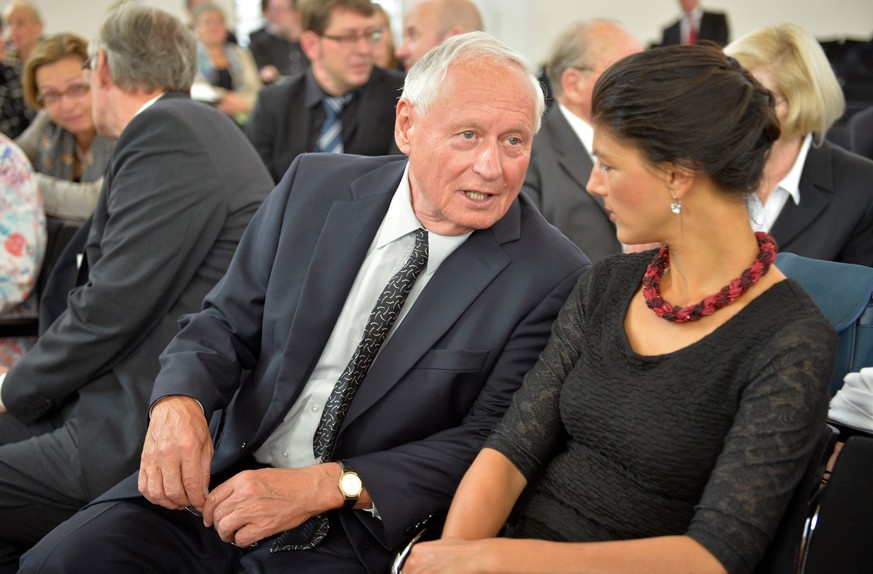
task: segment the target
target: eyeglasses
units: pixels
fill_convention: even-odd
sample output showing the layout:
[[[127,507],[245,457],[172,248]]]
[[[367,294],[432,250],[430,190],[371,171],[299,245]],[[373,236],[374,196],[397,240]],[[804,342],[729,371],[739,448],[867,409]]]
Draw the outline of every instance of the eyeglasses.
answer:
[[[381,28],[360,33],[352,33],[341,35],[334,35],[322,34],[321,37],[334,41],[345,47],[351,47],[357,44],[361,39],[365,40],[370,44],[378,44],[384,34]]]
[[[80,99],[89,93],[90,85],[86,83],[77,83],[71,85],[62,92],[55,92],[55,91],[39,94],[36,99],[40,103],[47,106],[58,104],[64,96],[70,99]]]
[[[91,70],[95,55],[89,55],[84,61],[81,68],[83,71],[86,70]]]

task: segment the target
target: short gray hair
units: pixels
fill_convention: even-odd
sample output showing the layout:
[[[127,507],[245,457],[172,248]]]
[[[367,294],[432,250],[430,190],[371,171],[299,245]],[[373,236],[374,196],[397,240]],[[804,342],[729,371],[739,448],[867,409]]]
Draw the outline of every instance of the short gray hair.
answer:
[[[529,77],[535,100],[535,132],[539,130],[545,106],[543,90],[536,76],[536,71],[524,56],[487,33],[478,31],[453,36],[431,50],[415,63],[407,75],[401,97],[407,99],[417,112],[424,114],[438,95],[450,65],[459,60],[474,58],[488,59],[494,63],[517,68]]]
[[[197,64],[196,43],[192,33],[182,21],[165,10],[134,0],[127,0],[116,5],[110,10],[100,27],[96,38],[91,44],[90,53],[93,57],[101,48],[105,53],[113,82],[123,90],[161,90],[189,92],[196,74]]]

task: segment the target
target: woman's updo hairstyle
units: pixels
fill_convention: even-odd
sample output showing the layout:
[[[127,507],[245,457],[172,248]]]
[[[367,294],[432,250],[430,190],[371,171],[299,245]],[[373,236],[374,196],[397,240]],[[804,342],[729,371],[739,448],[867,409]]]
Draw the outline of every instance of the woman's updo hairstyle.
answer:
[[[780,136],[779,124],[770,92],[760,85],[745,69],[715,46],[698,45],[662,47],[629,56],[617,62],[603,73],[594,89],[592,109],[595,127],[606,129],[615,136],[635,146],[655,165],[670,162],[706,174],[717,184],[727,190],[745,193],[753,192],[761,178],[771,145]]]

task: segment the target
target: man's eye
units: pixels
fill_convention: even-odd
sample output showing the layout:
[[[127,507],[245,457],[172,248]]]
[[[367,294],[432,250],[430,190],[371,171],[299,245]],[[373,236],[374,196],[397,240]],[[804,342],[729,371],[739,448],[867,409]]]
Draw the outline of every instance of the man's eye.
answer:
[[[474,138],[476,134],[472,131],[468,130],[469,131],[465,131],[461,132],[461,137],[464,139],[470,140]]]

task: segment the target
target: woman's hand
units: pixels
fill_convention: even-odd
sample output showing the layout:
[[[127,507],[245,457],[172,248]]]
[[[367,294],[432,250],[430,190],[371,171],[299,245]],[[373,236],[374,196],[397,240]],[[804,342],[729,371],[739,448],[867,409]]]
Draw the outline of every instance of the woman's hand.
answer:
[[[498,539],[467,540],[457,539],[442,539],[436,541],[419,543],[413,546],[409,557],[402,570],[403,574],[425,574],[448,573],[469,573],[499,571],[489,567],[497,565],[492,563],[493,550],[501,544],[502,540]]]

